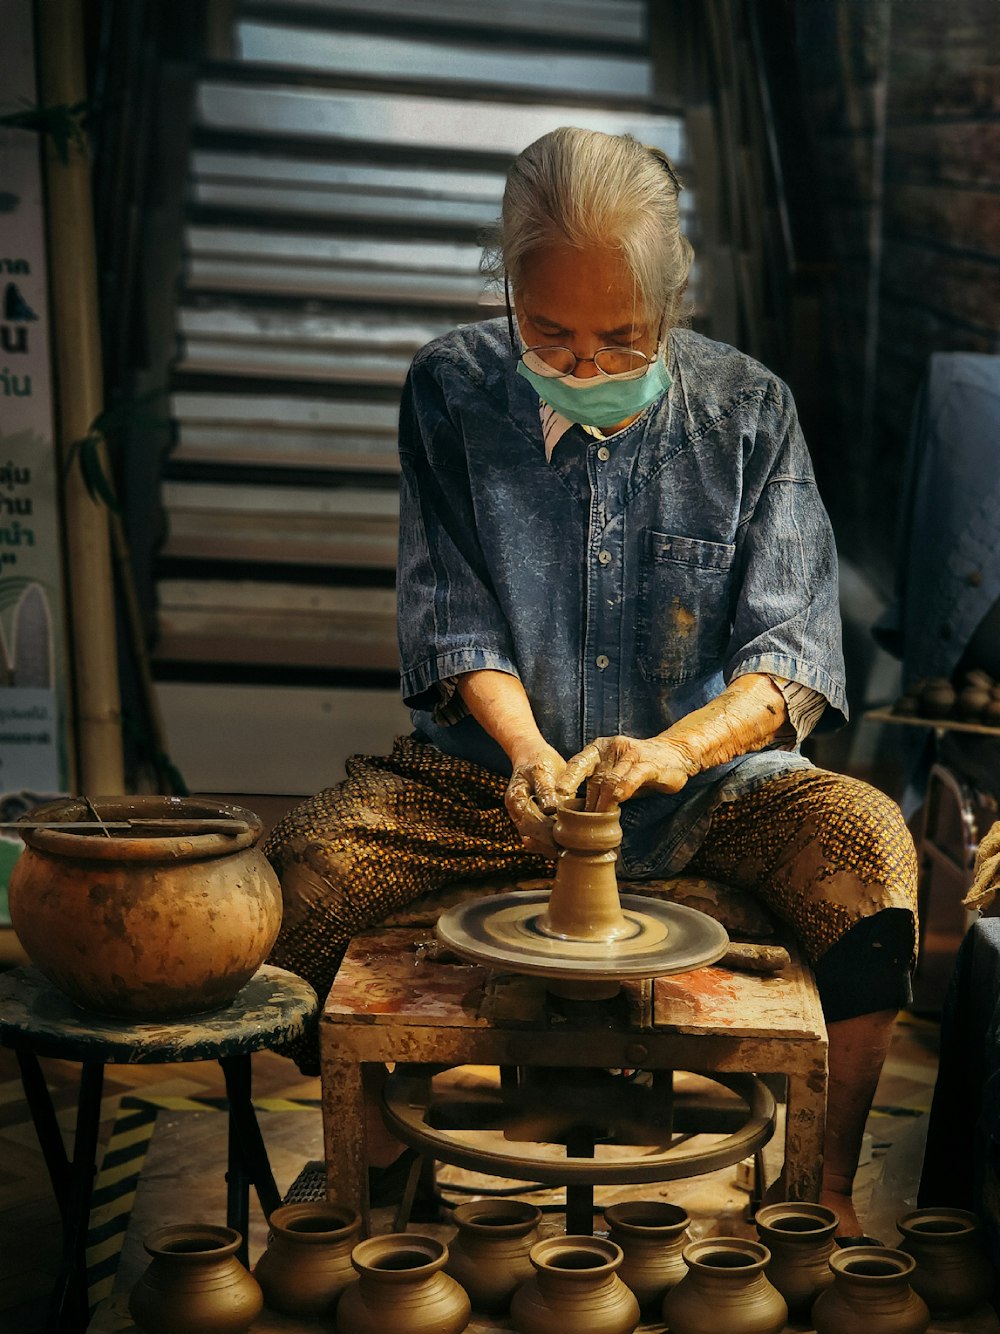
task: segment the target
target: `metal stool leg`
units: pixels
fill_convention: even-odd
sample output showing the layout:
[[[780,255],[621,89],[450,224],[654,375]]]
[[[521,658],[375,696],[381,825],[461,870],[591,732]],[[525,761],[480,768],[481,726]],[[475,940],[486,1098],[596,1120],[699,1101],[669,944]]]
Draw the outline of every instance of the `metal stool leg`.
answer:
[[[251,1092],[251,1056],[245,1055],[221,1057],[219,1062],[225,1078],[229,1111],[228,1161],[227,1170],[227,1223],[242,1234],[243,1244],[239,1253],[243,1263],[247,1264],[249,1213],[249,1185],[253,1183],[264,1215],[268,1217],[281,1202],[252,1103]]]
[[[71,1185],[71,1167],[45,1079],[39,1061],[34,1052],[18,1048],[16,1054],[25,1096],[59,1209],[62,1222],[66,1227]]]
[[[104,1066],[102,1062],[85,1062],[82,1067],[69,1192],[64,1218],[63,1252],[56,1282],[50,1301],[46,1323],[46,1331],[84,1331],[90,1321],[86,1269],[86,1244],[95,1172]]]

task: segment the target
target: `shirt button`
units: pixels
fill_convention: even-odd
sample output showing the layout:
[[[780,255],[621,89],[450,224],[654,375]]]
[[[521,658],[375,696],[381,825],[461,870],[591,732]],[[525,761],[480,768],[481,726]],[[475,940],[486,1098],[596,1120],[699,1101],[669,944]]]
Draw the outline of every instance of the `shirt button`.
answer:
[[[610,459],[610,449],[606,446],[600,446],[597,451],[597,456],[600,461],[605,462]]]
[[[607,565],[612,561],[612,556],[610,552],[606,550],[601,550],[598,554],[598,561],[603,565]]]
[[[600,654],[595,658],[596,665],[599,669],[604,670],[609,666],[610,660],[608,656],[604,654]]]

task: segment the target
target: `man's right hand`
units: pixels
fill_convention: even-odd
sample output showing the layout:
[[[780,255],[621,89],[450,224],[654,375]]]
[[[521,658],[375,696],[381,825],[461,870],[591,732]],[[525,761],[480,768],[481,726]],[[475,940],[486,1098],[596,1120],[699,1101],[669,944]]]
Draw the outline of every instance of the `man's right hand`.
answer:
[[[505,796],[506,809],[521,836],[526,849],[554,858],[558,851],[552,835],[556,806],[576,793],[568,793],[559,786],[567,764],[560,754],[542,740],[531,748],[512,757],[512,774]]]

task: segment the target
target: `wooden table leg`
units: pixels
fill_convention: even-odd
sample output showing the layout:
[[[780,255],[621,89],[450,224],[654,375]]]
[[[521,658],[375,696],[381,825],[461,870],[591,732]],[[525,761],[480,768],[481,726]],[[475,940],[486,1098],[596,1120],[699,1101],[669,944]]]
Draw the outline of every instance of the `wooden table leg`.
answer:
[[[822,1179],[827,1087],[827,1071],[825,1058],[806,1074],[788,1075],[785,1139],[785,1187],[788,1200],[819,1201]]]
[[[327,1194],[330,1199],[357,1209],[361,1214],[363,1236],[370,1233],[370,1211],[368,1185],[368,1150],[361,1062],[338,1062],[327,1059],[324,1066],[323,1097],[324,1144],[327,1172]]]

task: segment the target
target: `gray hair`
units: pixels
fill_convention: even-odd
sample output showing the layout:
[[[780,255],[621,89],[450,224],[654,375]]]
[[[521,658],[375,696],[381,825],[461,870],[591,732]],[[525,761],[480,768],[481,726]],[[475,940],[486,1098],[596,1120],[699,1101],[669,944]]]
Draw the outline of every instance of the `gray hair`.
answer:
[[[481,270],[501,286],[506,273],[515,290],[519,287],[525,259],[540,248],[553,244],[620,249],[635,281],[637,292],[650,312],[660,314],[672,325],[678,319],[693,257],[691,245],[681,232],[678,199],[681,185],[666,155],[658,149],[642,145],[631,135],[612,135],[575,127],[561,127],[541,137],[521,152],[508,172],[501,217],[487,240]]]

